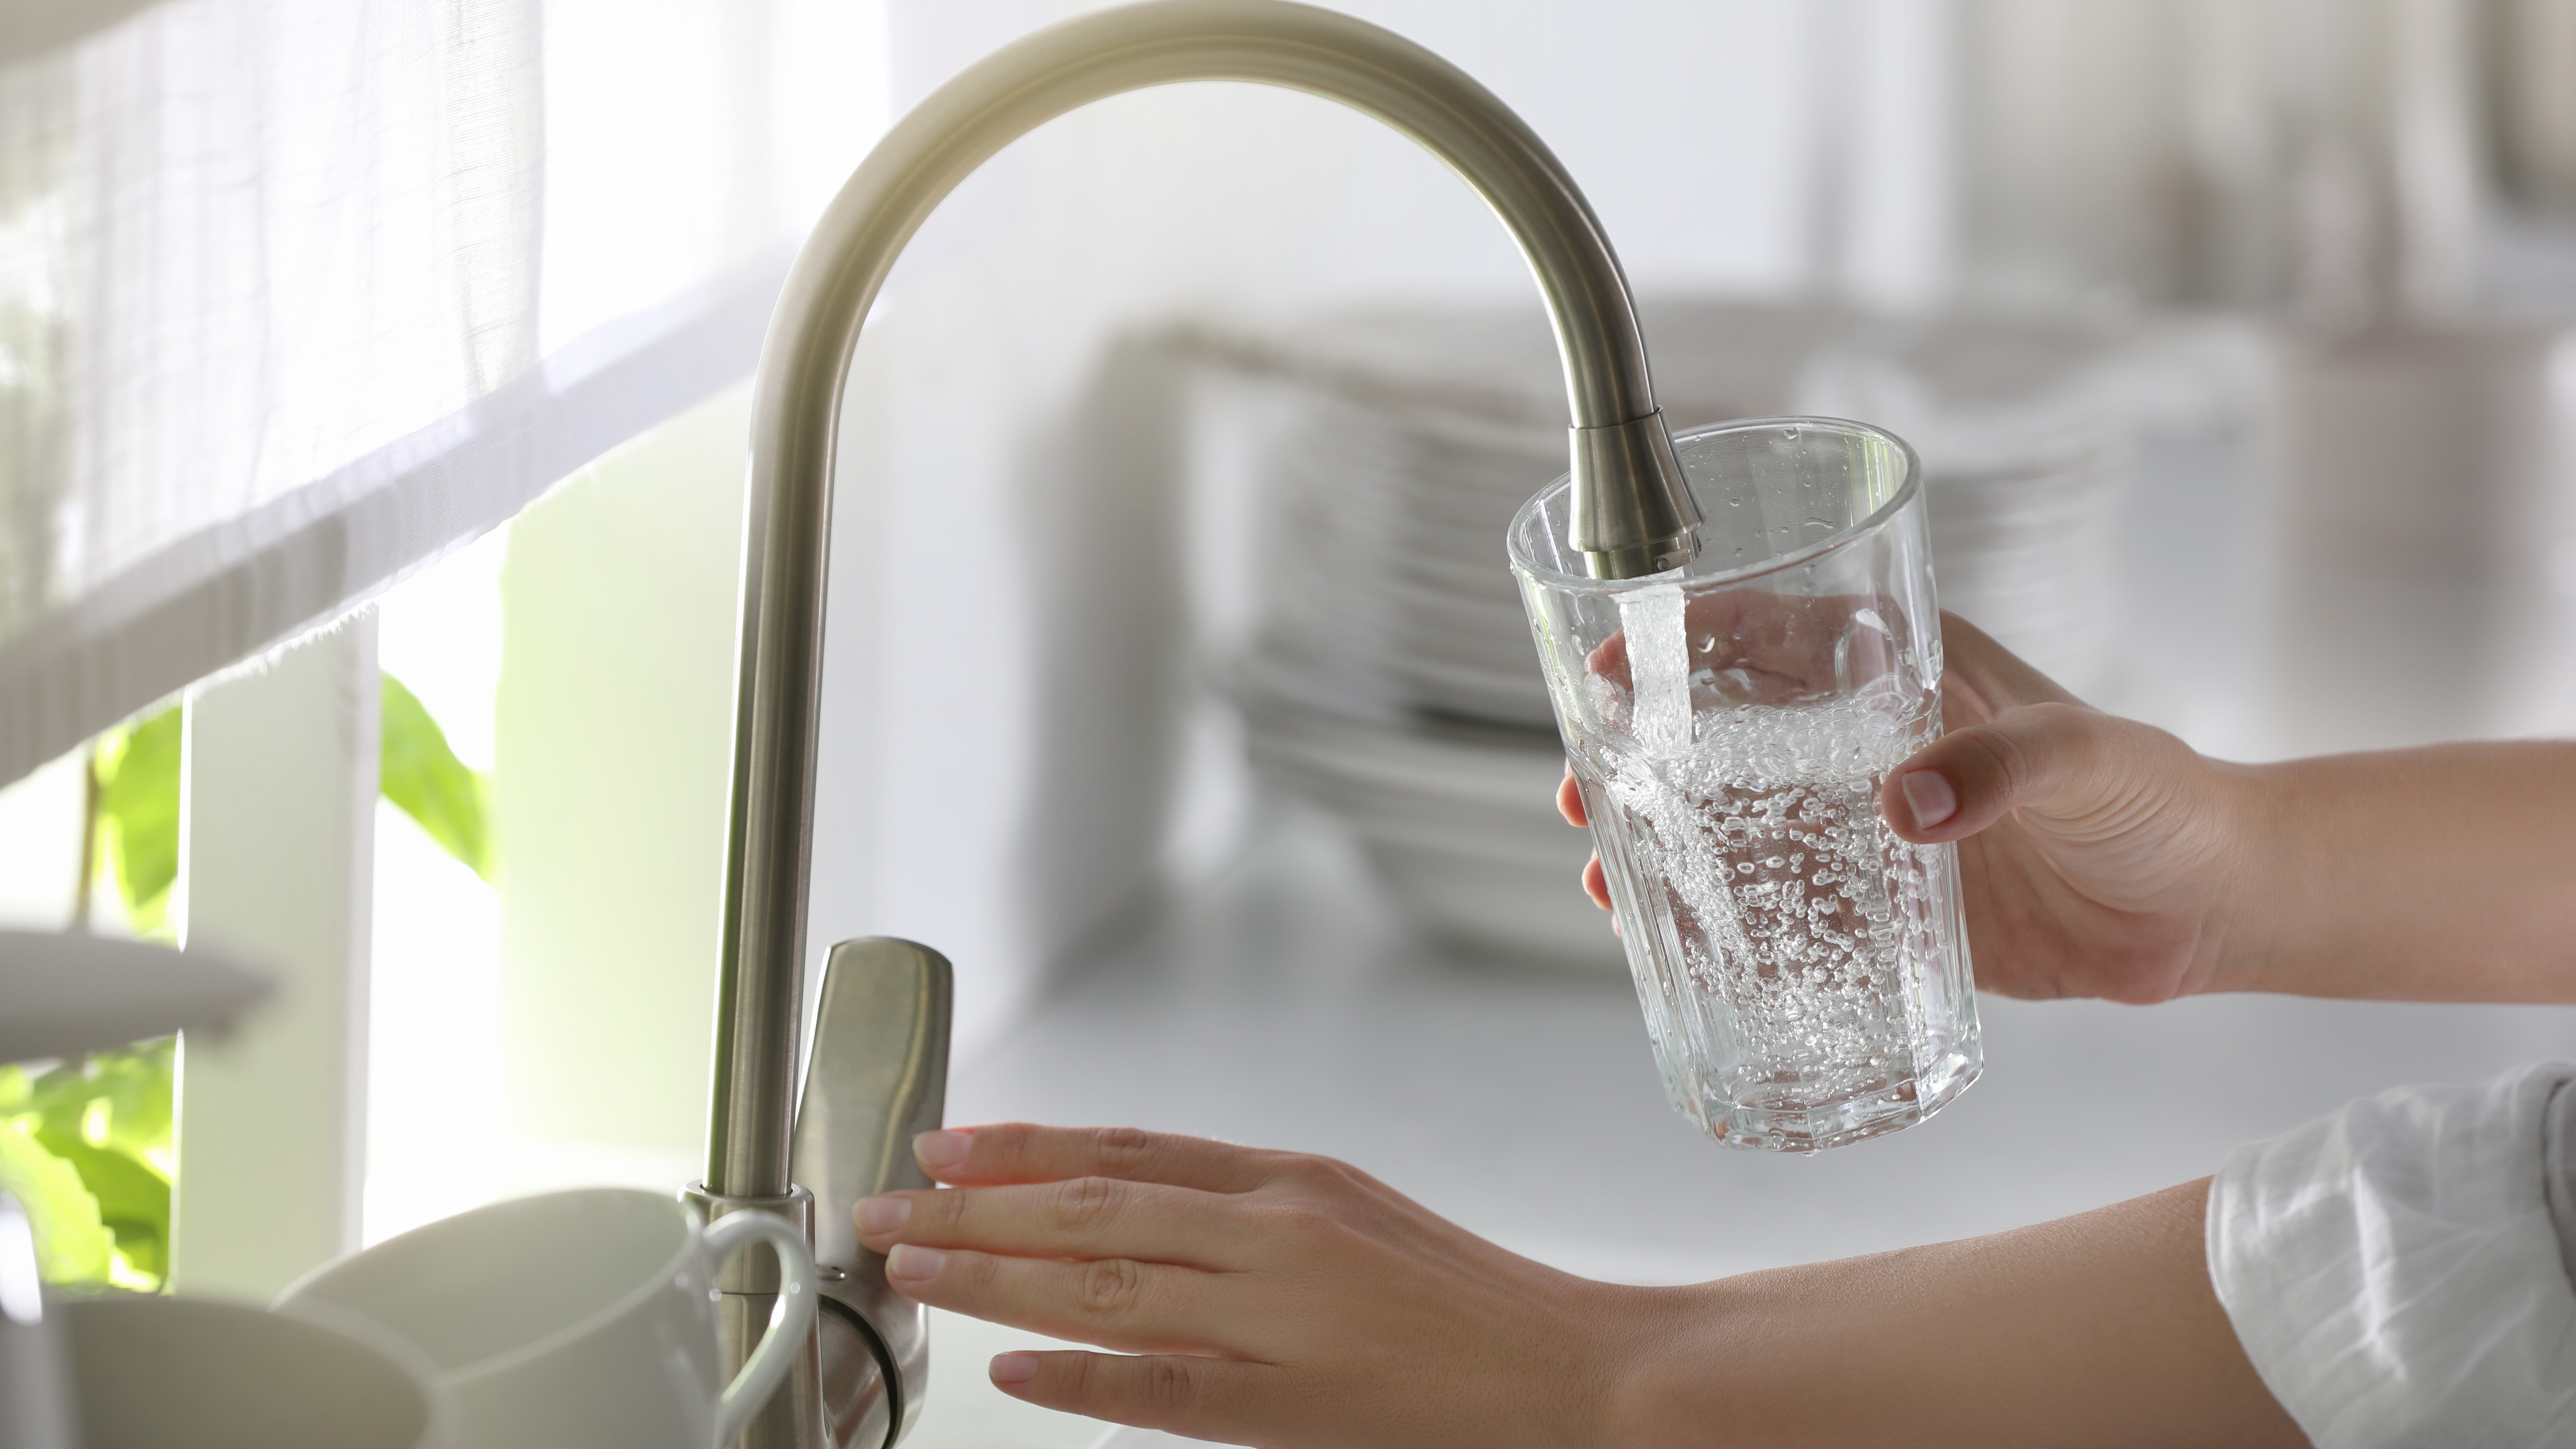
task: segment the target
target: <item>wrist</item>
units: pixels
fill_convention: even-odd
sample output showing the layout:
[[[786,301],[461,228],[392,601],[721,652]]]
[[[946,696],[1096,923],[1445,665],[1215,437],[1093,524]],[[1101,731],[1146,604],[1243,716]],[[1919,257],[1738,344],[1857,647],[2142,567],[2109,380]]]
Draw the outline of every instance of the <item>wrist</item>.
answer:
[[[1729,1444],[1748,1445],[1758,1442],[1748,1422],[1728,1404],[1732,1386],[1762,1380],[1762,1370],[1746,1358],[1745,1345],[1725,1341],[1743,1317],[1729,1279],[1689,1286],[1617,1290],[1628,1298],[1615,1306],[1617,1331],[1594,1337],[1605,1349],[1604,1397],[1578,1442],[1587,1449],[1693,1449],[1710,1441],[1718,1425]]]
[[[2285,786],[2280,765],[2217,762],[2207,762],[2215,787],[2220,836],[2225,843],[2208,920],[2213,943],[2212,964],[2200,992],[2258,992],[2275,990],[2284,921],[2291,903],[2283,865],[2291,858],[2298,793]]]

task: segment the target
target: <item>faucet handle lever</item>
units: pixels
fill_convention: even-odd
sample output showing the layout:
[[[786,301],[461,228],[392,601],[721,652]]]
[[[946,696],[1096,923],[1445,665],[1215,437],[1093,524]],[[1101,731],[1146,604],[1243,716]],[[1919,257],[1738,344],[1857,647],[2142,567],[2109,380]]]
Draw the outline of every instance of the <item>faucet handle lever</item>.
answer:
[[[792,1179],[815,1193],[817,1211],[816,1262],[846,1270],[857,1266],[860,1249],[850,1215],[856,1201],[879,1192],[931,1186],[912,1156],[912,1137],[942,1125],[953,996],[953,968],[941,953],[908,940],[878,937],[840,942],[829,953],[793,1144]]]
[[[860,1245],[851,1216],[856,1201],[879,1192],[931,1186],[911,1155],[913,1136],[943,1125],[954,977],[948,959],[928,947],[896,938],[864,938],[838,943],[829,953],[793,1144],[792,1178],[815,1198],[814,1247],[823,1296],[819,1318],[823,1415],[831,1449],[877,1449],[898,1439],[918,1413],[927,1374],[926,1320],[922,1308],[892,1292],[883,1279],[883,1258]]]

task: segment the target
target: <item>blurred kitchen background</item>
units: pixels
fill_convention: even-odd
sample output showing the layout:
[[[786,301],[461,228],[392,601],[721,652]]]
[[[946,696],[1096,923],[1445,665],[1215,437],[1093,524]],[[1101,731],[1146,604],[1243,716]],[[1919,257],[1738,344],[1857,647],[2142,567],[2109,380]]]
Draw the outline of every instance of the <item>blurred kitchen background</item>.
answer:
[[[2135,1009],[1988,1002],[1988,1079],[1929,1127],[1809,1163],[1720,1154],[1663,1108],[1615,941],[1574,883],[1587,846],[1551,809],[1561,758],[1500,541],[1509,515],[1563,466],[1561,381],[1540,306],[1504,233],[1435,163],[1374,123],[1295,94],[1205,85],[1129,96],[1051,124],[970,179],[911,248],[859,349],[839,480],[811,941],[894,933],[938,945],[960,968],[953,1119],[1120,1120],[1340,1153],[1503,1241],[1585,1272],[1672,1279],[1988,1230],[2206,1173],[2227,1146],[2401,1079],[2474,1076],[2576,1046],[2569,1012],[2243,1001]],[[1583,183],[1641,294],[1663,402],[1677,425],[1785,411],[1872,419],[1912,440],[1926,464],[1941,598],[2091,700],[2238,759],[2576,730],[2576,0],[1348,0],[1340,6],[1439,50],[1516,107]],[[491,859],[481,873],[392,803],[378,808],[363,877],[365,1238],[538,1185],[694,1177],[703,1138],[729,741],[748,351],[791,240],[885,121],[993,46],[1088,6],[1035,0],[773,0],[690,109],[655,118],[723,6],[521,0],[549,177],[530,357],[628,323],[634,300],[737,288],[705,377],[632,406],[619,445],[380,580],[342,631],[403,680],[487,793]],[[0,792],[0,901],[13,923],[60,923],[74,896],[91,753],[80,748]],[[948,1323],[940,1442],[1075,1442],[1075,1430],[983,1392],[973,1348],[1026,1339]],[[0,74],[0,111],[118,64],[132,26]],[[26,286],[49,224],[21,195],[0,225],[0,289]],[[10,508],[41,513],[22,356]],[[175,0],[131,24],[176,27],[204,5]]]

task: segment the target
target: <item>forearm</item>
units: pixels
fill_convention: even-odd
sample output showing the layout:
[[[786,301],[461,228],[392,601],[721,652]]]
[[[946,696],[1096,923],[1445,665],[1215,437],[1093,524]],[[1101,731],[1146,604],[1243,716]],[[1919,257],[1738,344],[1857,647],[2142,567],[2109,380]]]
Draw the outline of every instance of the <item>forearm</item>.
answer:
[[[2306,1442],[2249,1366],[2211,1286],[2202,1245],[2206,1180],[2064,1220],[1979,1239],[1743,1276],[1673,1293],[1669,1321],[1629,1372],[1617,1416],[1625,1444],[1660,1446],[1976,1445],[1980,1449],[2174,1444],[2302,1445]]]
[[[2498,742],[2310,759],[2248,769],[2244,866],[2234,911],[2252,959],[2240,977],[2255,989],[2324,996],[2411,1000],[2576,1002],[2576,742]]]

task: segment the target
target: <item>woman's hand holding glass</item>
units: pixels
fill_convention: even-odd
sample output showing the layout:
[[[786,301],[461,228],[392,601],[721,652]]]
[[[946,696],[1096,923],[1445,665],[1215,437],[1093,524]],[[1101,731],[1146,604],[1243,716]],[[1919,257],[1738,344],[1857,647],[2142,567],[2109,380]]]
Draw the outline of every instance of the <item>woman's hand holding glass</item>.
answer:
[[[2576,1002],[2576,829],[2576,745],[2564,740],[2476,742],[2245,766],[2207,759],[2167,732],[2091,708],[1960,618],[1944,614],[1943,737],[1891,772],[1879,805],[1891,829],[1917,843],[1957,842],[1977,987],[1984,992],[2027,998],[2090,997],[2149,1004],[2199,992],[2256,990],[2355,999]],[[1785,688],[1815,669],[1820,631],[1746,630],[1753,677]],[[1569,774],[1557,802],[1570,823],[1585,824],[1583,803]],[[1596,859],[1582,881],[1597,904],[1609,901]]]
[[[1944,614],[1943,737],[1891,773],[1880,803],[1884,817],[1900,836],[1918,843],[1957,842],[1978,989],[2019,997],[2093,996],[2143,1004],[2203,990],[2241,988],[2242,963],[2229,957],[2249,788],[2243,770],[2206,760],[2166,732],[2091,709],[1960,618]],[[1794,692],[1799,681],[1830,669],[1832,631],[1777,619],[1692,619],[1693,637],[1711,628],[1735,670],[1771,693]],[[1570,771],[1557,802],[1570,823],[1585,825],[1585,808]],[[1605,910],[1610,900],[1597,857],[1585,869],[1583,886]],[[1594,664],[1616,682],[1625,660],[1605,656]]]

